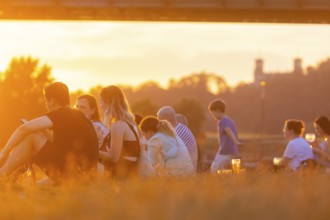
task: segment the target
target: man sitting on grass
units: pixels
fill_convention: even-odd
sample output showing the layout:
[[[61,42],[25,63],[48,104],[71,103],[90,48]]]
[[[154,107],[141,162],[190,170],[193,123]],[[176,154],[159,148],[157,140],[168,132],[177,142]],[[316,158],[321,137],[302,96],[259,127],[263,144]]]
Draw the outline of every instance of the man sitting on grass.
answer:
[[[57,82],[49,85],[44,89],[44,94],[46,106],[49,112],[42,116],[34,119],[23,124],[16,129],[0,153],[0,176],[5,179],[17,169],[28,162],[36,163],[53,181],[59,181],[63,179],[75,177],[79,174],[95,169],[98,161],[98,142],[96,133],[90,121],[79,111],[70,108],[68,87],[64,83]],[[46,133],[46,129],[52,129],[52,134]]]

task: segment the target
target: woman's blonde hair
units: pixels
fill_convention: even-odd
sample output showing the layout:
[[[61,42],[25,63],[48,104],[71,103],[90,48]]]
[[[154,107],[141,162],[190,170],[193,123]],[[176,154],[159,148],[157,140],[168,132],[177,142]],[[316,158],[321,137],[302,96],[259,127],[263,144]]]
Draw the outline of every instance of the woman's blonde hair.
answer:
[[[112,123],[118,120],[121,120],[127,122],[131,124],[135,124],[133,114],[130,112],[128,103],[125,96],[123,92],[119,87],[111,85],[102,89],[100,96],[103,102],[109,107],[108,109],[104,114],[103,123],[109,126]]]
[[[172,137],[176,137],[177,135],[175,130],[171,124],[168,121],[164,120],[158,120],[156,117],[152,116],[146,116],[142,121],[140,125],[141,130],[144,132],[151,131],[155,132],[159,132],[163,133]]]

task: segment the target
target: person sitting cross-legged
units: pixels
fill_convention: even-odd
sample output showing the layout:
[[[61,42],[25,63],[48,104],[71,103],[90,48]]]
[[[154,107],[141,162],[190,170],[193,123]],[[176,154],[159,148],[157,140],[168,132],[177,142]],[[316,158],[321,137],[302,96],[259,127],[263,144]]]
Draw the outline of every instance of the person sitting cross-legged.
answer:
[[[0,154],[0,176],[5,180],[17,169],[21,166],[29,162],[34,163],[41,168],[52,181],[57,183],[67,179],[78,178],[84,173],[88,173],[96,169],[98,158],[98,142],[96,133],[94,127],[84,114],[77,110],[69,108],[69,91],[67,86],[60,82],[55,82],[45,87],[44,94],[46,106],[49,112],[42,116],[26,122],[17,128],[11,136],[3,148]],[[52,129],[52,134],[46,132],[46,129]]]

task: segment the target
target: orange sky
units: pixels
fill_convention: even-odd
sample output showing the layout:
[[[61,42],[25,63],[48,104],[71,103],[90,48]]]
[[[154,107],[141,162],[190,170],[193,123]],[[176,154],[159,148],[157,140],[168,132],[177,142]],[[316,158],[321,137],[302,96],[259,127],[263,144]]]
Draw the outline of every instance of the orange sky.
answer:
[[[330,25],[294,25],[272,24],[208,23],[110,22],[15,22],[2,21],[0,25],[0,71],[4,71],[12,57],[24,55],[30,55],[53,67],[53,74],[57,80],[67,83],[72,90],[80,88],[86,89],[97,84],[126,84],[137,85],[148,80],[155,80],[165,87],[170,78],[179,78],[190,73],[204,70],[222,75],[230,85],[235,85],[242,81],[249,82],[253,80],[254,61],[256,57],[264,58],[266,71],[286,71],[292,69],[292,60],[297,56],[303,58],[303,66],[314,65],[330,56]]]

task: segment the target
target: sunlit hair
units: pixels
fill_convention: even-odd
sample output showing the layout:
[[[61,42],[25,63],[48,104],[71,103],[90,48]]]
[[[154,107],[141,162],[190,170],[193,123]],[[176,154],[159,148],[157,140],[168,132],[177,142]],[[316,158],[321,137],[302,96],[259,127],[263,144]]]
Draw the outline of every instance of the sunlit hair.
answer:
[[[215,99],[217,100],[212,101],[209,105],[208,107],[209,111],[219,111],[223,113],[225,113],[226,109],[226,106],[224,101],[220,99]]]
[[[128,103],[124,94],[122,90],[116,86],[111,85],[102,89],[101,94],[100,92],[100,97],[104,103],[108,106],[108,109],[104,112],[104,116],[103,120],[104,124],[109,125],[114,122],[118,120],[126,121],[127,122],[133,124],[135,124],[134,117],[132,113],[130,112]]]
[[[300,120],[286,120],[285,123],[285,128],[286,126],[287,130],[292,131],[297,135],[302,135],[305,129],[305,127],[304,123]]]
[[[158,119],[162,120],[166,120],[170,122],[172,125],[176,125],[177,123],[176,115],[175,115],[176,113],[173,107],[169,106],[163,106],[165,107],[160,108],[158,112],[157,111],[157,115]]]
[[[100,121],[100,117],[99,110],[97,104],[97,102],[94,96],[88,95],[83,95],[79,97],[78,96],[77,100],[81,100],[82,99],[86,100],[89,105],[91,109],[94,109],[94,112],[91,116],[91,120],[94,121]]]
[[[152,131],[153,132],[158,132],[163,133],[172,137],[176,137],[176,132],[173,127],[168,121],[164,120],[158,120],[156,117],[152,116],[146,116],[142,121],[140,125],[140,129],[144,132]]]
[[[330,135],[330,122],[328,118],[324,116],[319,116],[321,117],[316,118],[314,122],[316,124],[323,130],[323,132],[327,134],[328,135]]]
[[[62,106],[66,106],[70,105],[69,90],[67,86],[64,83],[60,82],[55,82],[48,85],[44,88],[44,93],[47,100],[54,99],[58,104]]]

